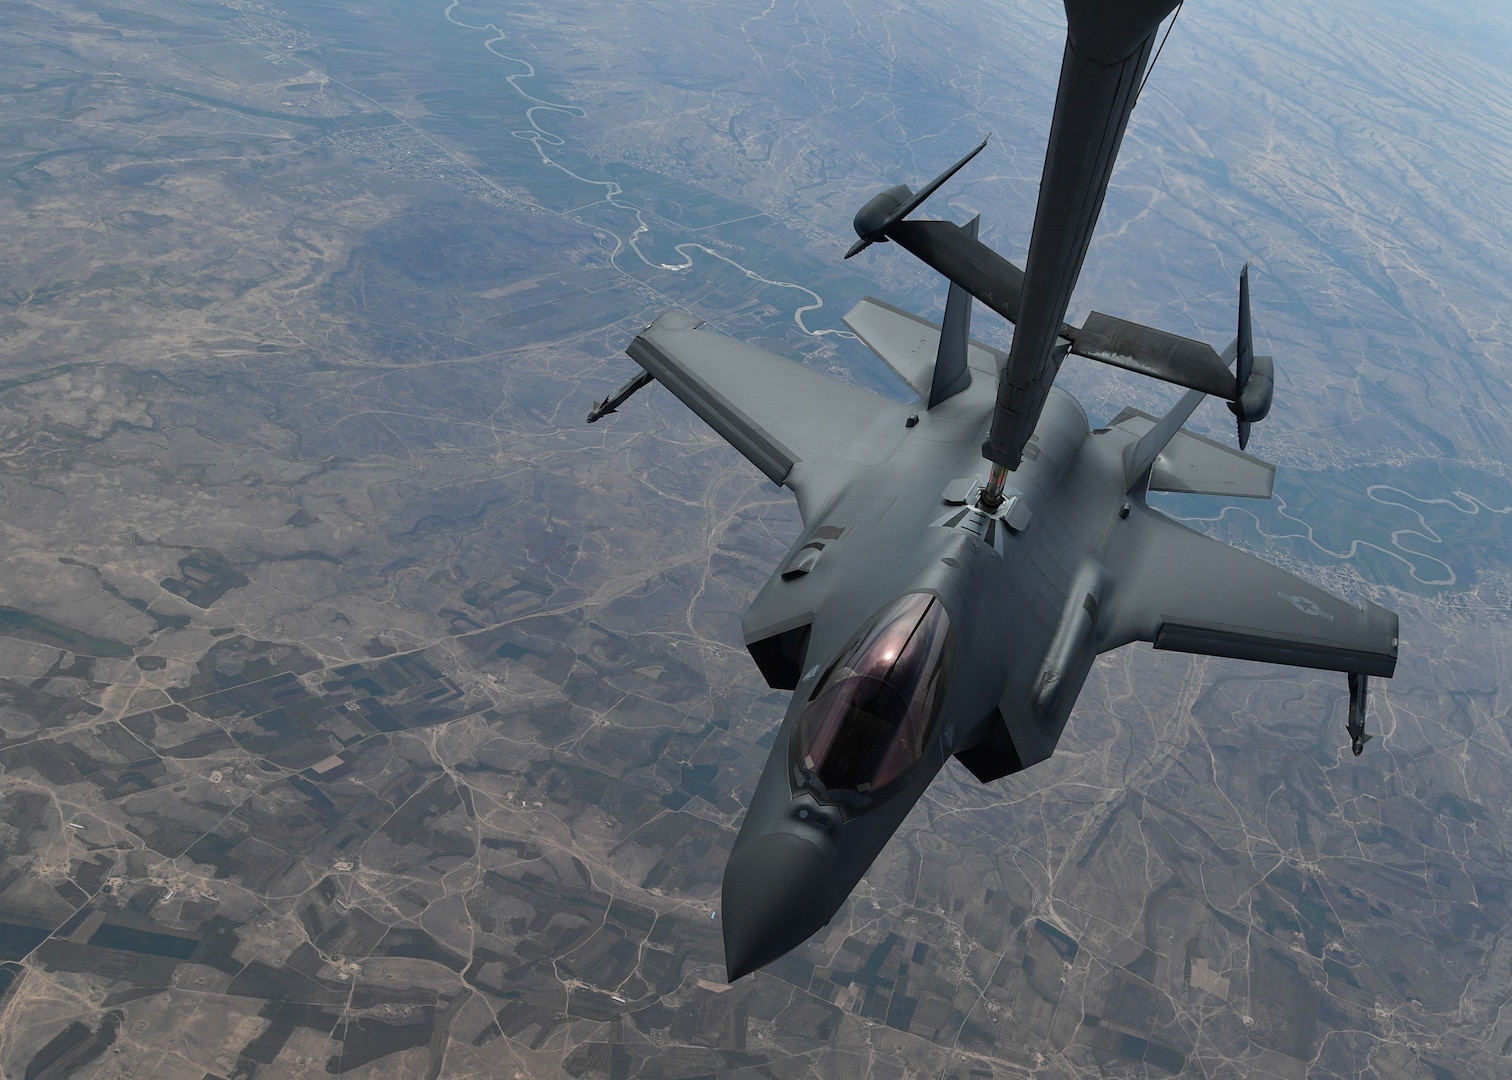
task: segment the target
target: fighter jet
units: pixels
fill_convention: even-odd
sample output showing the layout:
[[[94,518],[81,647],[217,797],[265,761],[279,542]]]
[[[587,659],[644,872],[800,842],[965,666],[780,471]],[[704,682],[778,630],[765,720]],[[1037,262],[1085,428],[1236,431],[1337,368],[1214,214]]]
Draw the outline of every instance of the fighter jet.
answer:
[[[903,185],[883,191],[856,214],[857,251],[893,241],[951,281],[940,324],[866,297],[846,315],[846,325],[911,387],[918,400],[900,404],[719,334],[688,313],[664,313],[627,347],[643,373],[594,409],[596,420],[653,377],[797,501],[803,531],[742,617],[744,640],[765,681],[793,696],[727,863],[721,909],[728,976],[731,982],[783,955],[826,925],[949,757],[988,783],[1044,761],[1053,752],[1096,655],[1140,640],[1166,650],[1346,672],[1350,695],[1348,730],[1355,754],[1363,747],[1367,678],[1395,672],[1398,616],[1373,602],[1356,606],[1249,554],[1198,533],[1146,505],[1151,490],[1270,498],[1275,468],[1243,451],[1251,426],[1270,410],[1274,366],[1252,351],[1248,267],[1240,274],[1237,336],[1225,350],[1096,312],[1077,327],[1063,321],[1160,25],[1177,0],[1065,0],[1068,35],[1031,242],[1023,271],[979,241],[977,225],[909,218],[979,147],[917,193]],[[1188,388],[1176,406],[1160,419],[1129,407],[1094,431],[1078,401],[1052,381],[1068,353],[1091,358]],[[1205,396],[1226,400],[1237,421],[1238,451],[1182,428]],[[1007,354],[969,337],[974,301],[1017,325]]]

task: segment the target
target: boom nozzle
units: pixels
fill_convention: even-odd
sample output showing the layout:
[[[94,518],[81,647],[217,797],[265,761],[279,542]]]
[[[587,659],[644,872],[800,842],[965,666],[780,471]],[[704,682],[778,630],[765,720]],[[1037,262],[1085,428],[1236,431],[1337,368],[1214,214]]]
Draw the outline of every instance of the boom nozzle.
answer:
[[[643,371],[625,384],[617,391],[597,403],[589,413],[586,422],[590,424],[594,423],[606,415],[613,413],[635,393],[653,381],[653,374]]]
[[[988,513],[996,513],[1002,506],[1005,500],[1004,491],[1008,469],[999,463],[994,462],[991,466],[988,482],[979,493],[976,507]]]

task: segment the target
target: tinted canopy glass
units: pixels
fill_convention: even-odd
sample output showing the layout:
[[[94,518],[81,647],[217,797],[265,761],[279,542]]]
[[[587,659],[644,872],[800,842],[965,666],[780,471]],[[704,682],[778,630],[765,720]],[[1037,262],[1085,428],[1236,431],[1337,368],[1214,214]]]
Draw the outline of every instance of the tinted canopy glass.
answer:
[[[795,759],[801,772],[816,779],[826,788],[869,793],[895,780],[922,755],[943,701],[953,650],[949,619],[943,604],[930,593],[908,593],[884,608],[818,681],[799,718]]]

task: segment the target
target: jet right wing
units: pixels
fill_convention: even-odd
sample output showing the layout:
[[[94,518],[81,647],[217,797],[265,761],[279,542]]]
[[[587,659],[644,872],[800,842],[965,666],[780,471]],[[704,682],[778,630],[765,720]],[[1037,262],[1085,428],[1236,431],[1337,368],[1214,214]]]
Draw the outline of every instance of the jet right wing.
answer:
[[[1359,608],[1255,556],[1197,532],[1138,503],[1127,518],[1119,522],[1104,558],[1113,583],[1099,618],[1098,651],[1107,651],[1135,640],[1149,641],[1158,649],[1388,677],[1393,674],[1397,660],[1398,620],[1396,613],[1368,601]]]
[[[629,345],[627,353],[775,483],[793,489],[805,520],[815,505],[868,462],[881,460],[906,431],[904,421],[910,408],[771,353],[702,327],[704,321],[683,312],[668,311],[646,328]]]

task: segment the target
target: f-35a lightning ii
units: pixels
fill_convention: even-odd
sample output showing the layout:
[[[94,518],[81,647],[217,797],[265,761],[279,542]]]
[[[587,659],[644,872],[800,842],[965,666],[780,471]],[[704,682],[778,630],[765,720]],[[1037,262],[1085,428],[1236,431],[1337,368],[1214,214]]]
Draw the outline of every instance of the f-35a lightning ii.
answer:
[[[1348,730],[1356,755],[1363,747],[1367,677],[1393,675],[1397,654],[1398,616],[1371,602],[1358,607],[1276,567],[1192,530],[1146,506],[1149,490],[1270,498],[1275,468],[1243,452],[1250,429],[1270,409],[1272,362],[1252,352],[1247,269],[1241,274],[1237,337],[1226,350],[1095,312],[1079,328],[1063,322],[1160,23],[1177,0],[1065,0],[1068,34],[1029,252],[1022,271],[977,239],[977,227],[908,217],[979,148],[918,193],[899,185],[875,197],[857,213],[854,254],[872,243],[895,242],[952,282],[940,325],[867,297],[846,316],[847,325],[918,393],[917,403],[898,404],[706,329],[694,315],[668,311],[638,335],[627,350],[644,372],[593,410],[596,420],[654,377],[798,502],[804,531],[742,617],[745,642],[767,683],[794,695],[725,869],[722,912],[728,976],[732,981],[788,952],[826,924],[950,756],[986,783],[1033,765],[1051,755],[1096,655],[1141,640],[1161,649],[1347,672]],[[1077,400],[1051,383],[1068,352],[1189,388],[1163,419],[1129,408],[1094,432]],[[1239,452],[1181,429],[1205,395],[1225,400],[1237,418]],[[968,337],[973,299],[1016,325],[1007,355]]]

